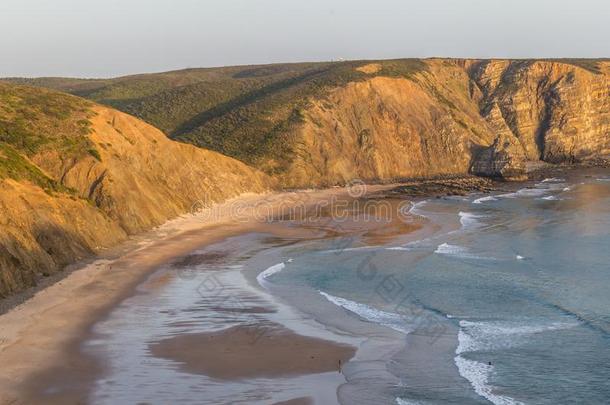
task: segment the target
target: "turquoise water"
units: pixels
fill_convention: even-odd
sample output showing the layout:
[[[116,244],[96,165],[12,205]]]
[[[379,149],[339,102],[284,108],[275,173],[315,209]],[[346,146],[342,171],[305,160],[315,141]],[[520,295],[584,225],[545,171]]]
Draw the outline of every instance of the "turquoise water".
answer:
[[[420,203],[413,212],[425,218],[425,222],[445,225],[443,230],[410,243],[367,246],[354,237],[311,242],[284,249],[285,263],[264,277],[268,287],[303,311],[342,333],[369,337],[373,349],[354,359],[344,371],[348,382],[338,391],[342,403],[455,404],[487,403],[502,404],[610,404],[610,184],[607,175],[597,173],[549,179],[514,192],[498,193],[492,197],[481,196],[435,199]],[[341,309],[340,314],[350,320],[338,321],[330,306]],[[311,305],[313,296],[322,303]]]
[[[190,253],[193,258],[209,258],[177,267],[172,263],[165,264],[104,319],[93,327],[93,337],[84,343],[84,351],[103,361],[105,372],[96,382],[89,401],[100,405],[121,403],[268,404],[300,397],[312,397],[318,404],[606,404],[610,402],[610,177],[608,172],[588,171],[521,185],[505,185],[509,191],[462,197],[437,198],[411,203],[396,197],[381,196],[362,200],[390,204],[380,217],[359,215],[365,208],[352,202],[334,219],[329,208],[310,220],[279,221],[285,237],[258,232],[235,236]],[[176,361],[152,356],[150,344],[178,335],[216,331],[239,325],[257,325],[269,322],[281,324],[300,334],[357,346],[357,355],[337,372],[309,375],[222,381],[184,371]],[[415,223],[423,227],[415,233],[405,233]],[[286,232],[292,226],[313,232]],[[263,312],[238,310],[243,308],[266,308]]]

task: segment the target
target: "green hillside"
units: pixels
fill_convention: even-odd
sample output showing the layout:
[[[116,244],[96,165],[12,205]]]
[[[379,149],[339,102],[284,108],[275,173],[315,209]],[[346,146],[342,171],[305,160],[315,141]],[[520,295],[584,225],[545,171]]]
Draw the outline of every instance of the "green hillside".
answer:
[[[407,77],[425,68],[425,64],[421,60],[405,59],[375,62],[361,61],[288,64],[194,69],[162,73],[129,76],[113,79],[71,79],[61,78],[11,79],[11,81],[61,90],[111,106],[138,117],[162,130],[172,138],[217,151],[263,169],[269,173],[281,172],[291,158],[292,148],[289,128],[300,119],[300,112],[309,97],[323,95],[324,89],[363,79],[369,75],[355,69],[369,63],[379,63],[382,69],[374,75],[401,76]]]
[[[47,190],[65,190],[58,183],[40,170],[46,161],[45,157],[51,155],[60,157],[62,161],[76,160],[89,154],[97,157],[97,152],[88,137],[90,123],[88,119],[91,113],[88,109],[89,102],[67,94],[26,86],[17,86],[0,83],[0,178],[11,178],[15,180],[28,180]],[[36,165],[31,160],[38,160],[40,164]]]
[[[162,130],[171,138],[213,150],[238,159],[272,174],[282,173],[293,159],[295,146],[293,126],[302,120],[301,112],[311,97],[322,98],[326,89],[373,76],[409,77],[428,68],[424,61],[416,59],[283,64],[194,69],[128,76],[111,79],[77,79],[63,78],[7,79],[13,82],[51,88],[71,93],[118,109],[138,117]],[[553,61],[573,65],[598,74],[600,60],[570,59],[558,59]],[[378,64],[381,70],[367,73],[357,69],[368,64]],[[527,64],[535,61],[523,60]]]

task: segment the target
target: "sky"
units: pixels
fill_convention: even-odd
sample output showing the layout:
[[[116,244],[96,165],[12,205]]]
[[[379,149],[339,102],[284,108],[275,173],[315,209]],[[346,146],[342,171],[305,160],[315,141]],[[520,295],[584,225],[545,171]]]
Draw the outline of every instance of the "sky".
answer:
[[[380,59],[410,57],[542,58],[561,57],[610,57],[610,0],[257,0],[0,0],[0,77],[15,76],[26,77],[43,76],[110,77],[136,73],[164,71],[185,68],[267,63],[348,59]]]

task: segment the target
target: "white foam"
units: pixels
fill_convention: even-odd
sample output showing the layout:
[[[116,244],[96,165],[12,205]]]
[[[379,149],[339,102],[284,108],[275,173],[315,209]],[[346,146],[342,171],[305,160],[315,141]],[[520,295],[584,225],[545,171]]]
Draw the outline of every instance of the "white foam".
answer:
[[[525,257],[524,257],[520,255],[516,255],[516,259],[519,260],[525,260]]]
[[[495,349],[512,347],[526,341],[529,335],[554,330],[565,329],[579,325],[575,322],[554,322],[549,324],[527,325],[511,322],[474,322],[461,320],[458,335],[458,344],[454,360],[460,374],[469,381],[477,394],[498,405],[506,405],[521,404],[521,402],[509,397],[494,394],[493,386],[489,384],[489,380],[494,370],[493,366],[465,358],[462,353],[481,351],[491,351]]]
[[[512,193],[503,194],[496,196],[499,198],[518,198],[522,197],[525,198],[532,197],[530,198],[540,197],[549,192],[552,191],[550,188],[524,188]]]
[[[516,197],[535,197],[540,196],[546,194],[549,190],[550,189],[532,188],[525,188],[517,191],[516,195],[518,196]]]
[[[528,336],[549,331],[565,329],[571,328],[577,326],[578,322],[555,322],[543,324],[526,324],[514,322],[501,322],[497,321],[481,322],[474,322],[462,320],[460,323],[460,329],[458,333],[458,346],[456,350],[456,354],[479,351],[483,350],[487,351],[518,346],[526,341]]]
[[[475,391],[478,395],[485,398],[496,405],[512,405],[523,404],[509,397],[494,394],[493,387],[489,383],[489,379],[493,372],[493,366],[464,358],[464,357],[458,355],[454,359],[455,363],[458,368],[459,372],[464,378],[468,380]]]
[[[563,183],[539,183],[536,185],[539,189],[543,190],[552,191],[569,191],[570,189],[571,188],[566,185],[566,183],[561,182]]]
[[[487,197],[482,197],[477,199],[472,202],[475,204],[481,204],[485,202],[496,201],[499,199],[494,196],[485,196]]]
[[[562,200],[562,198],[555,196],[548,196],[541,198],[541,200],[552,201],[558,201]]]
[[[265,287],[266,283],[266,279],[270,277],[275,274],[279,273],[281,271],[285,268],[285,263],[281,263],[277,264],[270,267],[258,274],[257,279],[258,283],[262,286]]]
[[[413,328],[409,326],[404,318],[397,314],[376,309],[361,303],[355,302],[328,294],[320,290],[319,293],[332,303],[349,311],[370,322],[375,323],[405,334],[412,332]]]
[[[320,253],[340,253],[352,251],[367,250],[374,249],[378,249],[378,246],[360,246],[362,247],[357,247],[334,249],[326,250],[318,252]]]
[[[460,222],[463,229],[469,229],[478,228],[484,225],[478,220],[485,217],[484,216],[478,215],[468,212],[459,212]]]
[[[565,182],[565,179],[559,178],[547,178],[543,180],[542,179],[542,183],[558,183]]]
[[[439,245],[435,251],[435,253],[439,254],[452,255],[459,255],[464,253],[467,252],[467,249],[463,247],[446,243],[442,243],[444,244]]]
[[[409,251],[420,250],[424,249],[427,250],[432,248],[428,242],[432,241],[436,237],[430,237],[426,238],[413,241],[408,243],[403,246],[387,247],[386,250],[403,251]]]
[[[437,247],[434,253],[447,256],[452,256],[465,259],[478,259],[476,260],[488,259],[483,257],[475,255],[469,252],[468,248],[456,245],[452,245],[447,243],[443,243]]]
[[[421,210],[421,209],[424,205],[428,203],[428,200],[423,200],[413,204],[412,205],[408,211],[408,215],[409,214],[425,218],[428,218],[422,213],[425,211]]]
[[[610,178],[597,178],[597,181],[608,182],[610,182]]]
[[[491,351],[499,349],[512,347],[525,343],[531,335],[554,330],[566,329],[576,326],[578,322],[555,322],[544,324],[526,324],[514,322],[474,322],[461,320],[458,335],[458,344],[454,360],[460,374],[468,380],[477,394],[498,405],[506,405],[523,404],[510,397],[494,394],[494,387],[488,382],[494,371],[494,366],[465,358],[462,354],[470,352],[483,351]]]

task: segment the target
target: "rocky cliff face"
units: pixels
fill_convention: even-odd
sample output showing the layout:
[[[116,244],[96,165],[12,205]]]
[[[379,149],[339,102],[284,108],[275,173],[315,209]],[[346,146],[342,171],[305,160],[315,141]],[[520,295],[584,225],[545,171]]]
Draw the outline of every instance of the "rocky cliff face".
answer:
[[[66,265],[126,239],[129,235],[151,228],[188,211],[193,207],[222,201],[246,192],[262,192],[272,187],[272,182],[267,176],[235,160],[213,152],[169,140],[163,133],[147,124],[123,113],[55,93],[18,86],[0,85],[0,165],[0,298],[35,284],[38,278],[58,271]],[[61,115],[55,116],[51,107],[62,102]]]
[[[127,238],[126,231],[99,210],[84,200],[61,193],[50,195],[39,187],[27,182],[20,182],[10,179],[2,179],[0,185],[0,298],[34,285],[41,276],[47,276],[58,271],[66,265],[95,253],[102,248],[111,246]]]
[[[551,163],[576,162],[605,155],[610,152],[610,83],[607,62],[600,62],[594,70],[589,70],[564,63],[536,61],[487,61],[474,63],[470,69],[471,78],[477,87],[475,100],[479,103],[482,115],[490,122],[497,133],[521,145],[527,159],[533,161],[540,159]]]
[[[394,60],[200,69],[94,81],[71,79],[36,79],[33,84],[58,88],[108,103],[165,128],[170,136],[235,157],[279,179],[283,186],[304,187],[341,184],[356,177],[376,181],[469,173],[515,179],[524,178],[526,162],[543,160],[551,163],[578,162],[608,154],[609,60],[509,60],[401,59]]]
[[[355,178],[370,180],[385,180],[453,175],[473,174],[517,180],[526,177],[526,162],[543,160],[552,163],[566,162],[571,163],[604,156],[610,152],[610,90],[607,63],[600,62],[598,71],[591,71],[571,64],[552,62],[430,60],[426,62],[429,68],[409,79],[392,78],[375,76],[373,66],[363,67],[371,74],[371,78],[334,89],[325,98],[313,100],[303,114],[304,120],[297,130],[295,157],[289,170],[281,177],[283,184],[294,187],[340,184]]]
[[[193,205],[209,205],[220,202],[246,192],[260,192],[270,189],[272,183],[268,177],[238,161],[214,152],[169,140],[162,132],[149,125],[126,114],[104,107],[96,106],[91,109],[96,114],[90,120],[92,124],[91,141],[96,145],[100,158],[88,157],[60,170],[56,175],[61,176],[65,185],[78,191],[79,196],[90,200],[129,233],[135,233],[163,223],[167,220],[189,211]],[[39,163],[44,166],[44,158]]]
[[[222,82],[213,82],[214,70],[205,70],[206,79],[185,95],[172,87],[172,109],[154,109],[154,118],[184,129],[184,141],[209,145],[240,158],[257,155],[251,162],[274,178],[224,155],[170,140],[158,130],[126,114],[60,93],[0,83],[0,227],[0,297],[33,283],[40,273],[55,271],[67,263],[125,239],[130,234],[148,229],[188,210],[198,200],[211,204],[249,191],[258,192],[277,187],[304,188],[344,184],[356,178],[374,182],[471,174],[523,180],[528,162],[572,163],[610,156],[610,63],[606,61],[562,61],[450,60],[434,59],[423,61],[406,60],[300,66],[294,73],[291,66],[283,66],[277,79],[270,67],[255,69],[256,80],[241,91],[243,78],[254,74],[241,68],[222,69]],[[236,84],[220,97],[201,96],[209,82],[215,90]],[[164,106],[168,88],[159,93],[146,94],[146,100]],[[119,83],[138,94],[141,79],[122,78]],[[193,72],[172,72],[172,78]],[[179,109],[181,116],[164,117]],[[208,110],[191,110],[199,104]],[[155,80],[152,74],[146,76],[147,83]],[[144,117],[147,109],[137,110]]]
[[[425,86],[409,80],[376,77],[369,80],[353,83],[331,92],[326,99],[313,101],[304,114],[304,122],[298,129],[295,158],[288,172],[282,176],[284,184],[295,187],[341,184],[355,178],[372,181],[466,173],[469,167],[468,132],[454,118],[452,108],[441,103]],[[463,116],[468,113],[455,110],[456,115]]]

